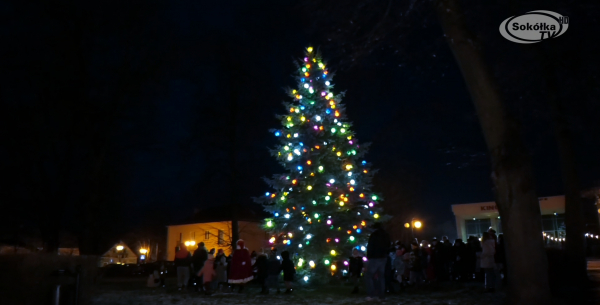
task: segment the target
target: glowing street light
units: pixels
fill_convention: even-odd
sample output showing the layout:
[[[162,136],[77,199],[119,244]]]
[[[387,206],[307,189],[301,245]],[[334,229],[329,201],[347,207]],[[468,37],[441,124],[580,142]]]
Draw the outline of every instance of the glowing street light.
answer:
[[[418,229],[419,228],[421,228],[422,224],[420,221],[415,221],[414,223],[414,227]]]
[[[406,228],[410,228],[411,227],[410,223],[405,223],[404,226]]]
[[[145,254],[149,251],[146,249],[142,248],[138,251],[142,254]]]

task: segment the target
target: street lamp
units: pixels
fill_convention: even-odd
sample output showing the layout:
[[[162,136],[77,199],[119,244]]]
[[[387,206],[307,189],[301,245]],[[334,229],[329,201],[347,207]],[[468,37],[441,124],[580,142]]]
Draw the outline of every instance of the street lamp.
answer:
[[[117,245],[117,247],[116,248],[119,261],[120,264],[121,262],[122,252],[124,248],[124,246],[122,245]]]
[[[420,229],[422,227],[422,223],[418,220],[415,221],[416,218],[412,218],[411,221],[412,224],[411,229],[413,238],[415,238],[414,232],[414,228]]]
[[[139,250],[141,254],[146,254],[148,252],[147,249],[142,248]]]

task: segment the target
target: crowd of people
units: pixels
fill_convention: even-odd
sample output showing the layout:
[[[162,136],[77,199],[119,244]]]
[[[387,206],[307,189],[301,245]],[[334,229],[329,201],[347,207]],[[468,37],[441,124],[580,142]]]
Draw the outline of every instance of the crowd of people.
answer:
[[[389,235],[382,229],[380,224],[375,224],[375,231],[371,234],[367,248],[367,260],[364,270],[359,251],[355,251],[350,261],[350,276],[355,284],[353,293],[358,292],[358,279],[362,273],[365,277],[369,299],[385,299],[385,293],[390,293],[396,291],[394,287],[419,286],[434,282],[451,281],[477,281],[484,282],[486,292],[494,292],[499,284],[506,285],[507,274],[503,235],[497,236],[495,231],[491,228],[480,238],[471,235],[465,244],[462,239],[456,239],[453,245],[445,235],[440,242],[434,237],[431,242],[415,240],[406,245],[398,241],[392,243],[389,239]]]
[[[282,272],[285,288],[285,293],[291,293],[295,269],[289,252],[283,251],[279,256],[276,249],[271,249],[270,253],[257,254],[254,250],[251,254],[242,239],[236,242],[236,249],[227,257],[222,249],[212,249],[208,250],[203,242],[199,243],[197,248],[192,255],[185,245],[181,244],[177,247],[174,261],[177,275],[177,286],[179,291],[189,290],[193,285],[199,291],[209,295],[217,291],[235,291],[242,292],[246,284],[253,280],[259,282],[262,287],[261,293],[268,294],[271,288],[280,293],[279,280]],[[148,278],[148,287],[164,286],[163,271],[157,270]]]
[[[495,231],[491,228],[480,238],[470,236],[466,243],[461,239],[456,239],[452,244],[445,235],[439,242],[435,236],[431,242],[415,240],[406,245],[398,241],[392,242],[380,223],[375,223],[366,248],[366,255],[358,249],[354,248],[348,261],[347,278],[353,285],[352,293],[358,293],[361,285],[361,278],[366,281],[368,300],[384,299],[386,293],[391,293],[408,286],[420,286],[435,282],[452,281],[476,281],[485,282],[485,292],[494,292],[498,284],[506,284],[506,263],[503,236],[497,236]],[[177,285],[179,290],[186,290],[193,286],[200,291],[210,295],[216,291],[228,290],[242,292],[246,284],[253,280],[260,284],[262,294],[268,294],[271,289],[280,293],[279,280],[282,273],[286,293],[291,293],[295,275],[295,265],[288,251],[283,251],[279,256],[275,247],[268,253],[251,252],[246,248],[243,239],[236,242],[236,249],[227,257],[223,250],[207,249],[202,241],[192,255],[182,243],[175,254],[175,263],[177,274]],[[148,286],[164,285],[164,279],[155,272],[149,279]]]

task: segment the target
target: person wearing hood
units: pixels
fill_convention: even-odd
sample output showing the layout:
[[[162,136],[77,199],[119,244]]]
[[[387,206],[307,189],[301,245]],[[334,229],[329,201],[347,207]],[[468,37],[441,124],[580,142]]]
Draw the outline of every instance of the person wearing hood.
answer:
[[[237,248],[233,253],[230,266],[230,276],[228,281],[230,284],[239,285],[239,292],[242,293],[244,285],[253,279],[252,272],[252,267],[250,253],[246,247],[245,249],[245,242],[241,239],[236,242]]]
[[[216,273],[214,267],[215,258],[213,254],[209,254],[207,259],[204,263],[203,267],[199,271],[196,276],[203,279],[203,283],[205,294],[208,295],[212,294],[212,281],[216,278]]]
[[[192,263],[192,256],[183,243],[180,243],[178,251],[176,253],[174,263],[177,269],[177,279],[178,291],[185,290],[190,278],[190,270]]]

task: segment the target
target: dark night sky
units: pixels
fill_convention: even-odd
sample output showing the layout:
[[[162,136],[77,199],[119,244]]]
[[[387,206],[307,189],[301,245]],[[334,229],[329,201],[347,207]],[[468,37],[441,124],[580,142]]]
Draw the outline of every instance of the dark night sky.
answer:
[[[443,35],[438,25],[424,29],[400,53],[428,52],[414,61],[384,53],[374,54],[352,68],[335,66],[342,54],[316,34],[293,1],[181,1],[149,2],[143,9],[110,2],[102,4],[96,12],[99,19],[114,18],[115,25],[105,27],[85,45],[91,82],[88,93],[101,101],[120,82],[130,82],[118,68],[129,60],[128,47],[142,52],[126,67],[140,69],[148,79],[140,82],[136,94],[122,99],[121,104],[133,100],[112,124],[106,168],[112,181],[111,201],[118,202],[122,222],[132,226],[146,222],[148,217],[158,217],[167,221],[178,221],[196,208],[228,203],[227,149],[232,144],[224,137],[232,121],[236,121],[238,184],[240,202],[249,203],[268,188],[260,178],[282,171],[266,149],[276,143],[268,129],[279,127],[274,115],[283,112],[284,88],[295,85],[291,75],[294,71],[293,59],[299,57],[307,45],[319,47],[336,72],[335,91],[347,90],[344,102],[360,141],[373,143],[367,158],[380,170],[380,179],[397,181],[403,189],[413,190],[412,204],[417,206],[415,213],[430,223],[454,222],[450,204],[493,201],[488,157],[477,117],[459,70],[446,44],[438,44]],[[543,108],[543,91],[534,79],[537,71],[532,68],[508,94],[523,119],[526,138],[533,155],[538,196],[560,195],[562,191],[552,126]],[[43,16],[41,5],[27,5],[3,3],[0,16],[3,20],[1,64],[6,67],[17,61],[30,69],[32,61],[51,61],[56,55],[46,46],[66,34],[56,16]],[[596,155],[600,144],[600,133],[594,115],[598,109],[592,102],[599,92],[584,87],[567,87],[565,95],[580,101],[572,118],[576,124],[578,162],[583,185],[588,186],[599,177],[600,163]],[[36,72],[30,71],[17,77],[3,71],[0,92],[3,102],[12,104],[35,99],[38,91],[17,85]],[[490,49],[489,56],[497,67],[496,56],[514,70],[531,59],[510,42],[504,41],[510,54]],[[239,114],[232,119],[227,103],[233,87],[240,89]],[[583,27],[573,24],[561,39],[566,44],[583,35]],[[498,35],[496,25],[507,17],[508,13],[489,17],[490,35]],[[555,10],[566,9],[574,22],[580,10],[559,6]],[[234,64],[243,81],[233,79],[229,70]],[[135,33],[136,40],[129,43],[125,40],[129,32]],[[592,58],[593,48],[577,53]],[[424,47],[429,41],[439,41],[435,47]],[[597,73],[597,62],[587,71]],[[33,80],[32,84],[42,84],[44,80]],[[12,150],[4,145],[2,153]],[[7,18],[15,14],[25,18]]]

